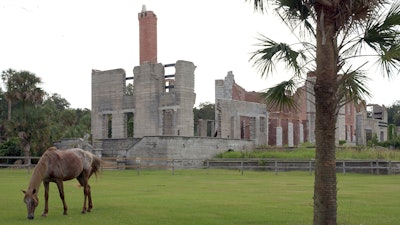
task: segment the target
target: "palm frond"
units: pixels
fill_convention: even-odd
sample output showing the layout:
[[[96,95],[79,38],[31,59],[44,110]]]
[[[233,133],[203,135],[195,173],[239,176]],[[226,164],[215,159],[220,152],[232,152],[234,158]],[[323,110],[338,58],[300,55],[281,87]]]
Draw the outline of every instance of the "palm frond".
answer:
[[[250,2],[254,1],[254,9],[255,11],[259,11],[263,13],[265,10],[264,0],[247,0],[245,1],[250,1]]]
[[[299,76],[303,72],[302,67],[299,62],[299,60],[305,60],[306,58],[305,54],[301,51],[297,51],[293,50],[290,46],[284,43],[278,43],[264,36],[260,36],[262,37],[258,39],[260,43],[256,45],[262,48],[253,53],[252,58],[251,56],[250,61],[254,61],[254,66],[261,72],[261,76],[267,75],[272,72],[275,68],[275,63],[282,61],[286,64],[286,67],[294,70],[295,75]]]
[[[289,79],[291,80],[281,82],[275,86],[270,88],[266,91],[261,93],[261,97],[263,98],[265,103],[270,110],[275,110],[282,111],[285,109],[292,109],[296,110],[298,107],[297,102],[294,97],[294,94],[296,89],[296,85],[293,79]]]
[[[314,13],[309,4],[304,1],[300,0],[280,0],[275,2],[276,6],[275,11],[282,20],[291,30],[295,30],[296,28],[300,28],[300,30],[304,30],[302,28],[314,37],[315,37],[315,23],[316,19]],[[303,31],[299,32],[303,34]]]
[[[384,18],[381,13],[381,18],[372,18],[367,24],[363,40],[365,43],[377,52],[388,50],[394,43],[398,43],[399,38],[399,34],[398,28],[400,24],[400,2],[396,2],[392,6]]]
[[[386,74],[389,78],[395,73],[400,73],[400,43],[394,43],[387,51],[383,51],[378,60],[379,67],[382,69],[382,74]]]
[[[371,94],[368,89],[367,84],[369,78],[366,76],[364,71],[358,69],[353,71],[348,71],[340,77],[338,85],[338,90],[337,94],[339,103],[338,108],[350,102],[357,104],[365,100],[366,97],[371,97]]]

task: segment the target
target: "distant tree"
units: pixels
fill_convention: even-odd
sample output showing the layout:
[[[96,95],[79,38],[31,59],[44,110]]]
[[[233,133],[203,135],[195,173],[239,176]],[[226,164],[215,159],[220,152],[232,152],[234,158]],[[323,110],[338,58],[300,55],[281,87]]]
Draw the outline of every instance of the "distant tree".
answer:
[[[3,121],[7,120],[7,103],[8,105],[7,101],[6,96],[4,92],[1,88],[0,86],[0,121]]]
[[[210,103],[208,102],[204,102],[206,103],[201,103],[199,106],[199,108],[193,108],[194,118],[194,135],[197,136],[198,134],[198,122],[200,119],[205,120],[215,120],[215,104]],[[212,135],[211,133],[213,128],[207,126],[207,135]]]
[[[6,85],[6,97],[9,102],[9,112],[8,119],[11,120],[11,112],[12,102],[17,102],[22,105],[22,114],[24,118],[26,110],[25,108],[27,104],[40,104],[43,100],[45,93],[42,89],[37,86],[42,83],[40,78],[34,74],[28,71],[20,71],[18,72],[11,69],[2,72],[2,78]]]
[[[393,124],[397,126],[400,126],[400,105],[395,105],[395,104],[387,108],[388,118],[388,124]]]
[[[210,120],[215,120],[215,104],[208,102],[204,102],[206,103],[200,103],[199,108],[196,108],[196,106],[193,110],[194,114],[194,121],[198,121],[199,119]]]
[[[54,142],[64,138],[81,138],[90,133],[91,127],[91,113],[89,109],[71,109],[69,102],[58,94],[49,95],[36,86],[42,81],[33,74],[27,71],[16,71],[10,69],[2,72],[2,79],[6,85],[7,91],[0,90],[0,109],[5,109],[0,111],[0,143],[15,138],[19,138],[19,143],[22,147],[25,156],[34,155],[41,155],[45,149],[53,145]],[[13,152],[10,146],[9,152]],[[10,109],[14,109],[7,111],[7,107]]]
[[[75,109],[69,108],[70,103],[59,95],[55,94],[50,97],[46,99],[43,105],[45,112],[48,116],[51,122],[50,127],[50,133],[51,141],[57,141],[63,138],[82,138],[86,134],[90,134],[91,128],[91,113],[89,109]]]
[[[7,90],[6,94],[5,92],[5,97],[7,101],[8,105],[7,116],[8,114],[7,118],[9,121],[11,120],[12,104],[17,98],[16,87],[13,86],[15,86],[12,78],[16,75],[17,72],[16,71],[12,69],[8,69],[8,70],[3,71],[1,75],[2,79],[6,86]]]
[[[0,156],[21,156],[21,150],[20,141],[18,138],[14,137],[15,138],[10,138],[10,139],[1,143],[0,144]],[[1,162],[11,164],[15,162],[17,160],[15,159],[6,159]]]
[[[32,133],[35,131],[32,125],[39,121],[35,118],[36,114],[34,111],[28,111],[27,109],[42,103],[45,92],[37,86],[41,84],[41,79],[34,74],[28,71],[21,71],[17,72],[14,70],[10,69],[2,72],[2,78],[6,86],[6,97],[9,103],[8,117],[9,123],[7,126],[9,132],[13,132],[20,138],[20,142],[24,153],[26,164],[30,163],[29,159],[30,153]],[[16,104],[20,105],[21,113],[15,113],[18,117],[12,119],[11,111],[11,107]]]
[[[7,119],[7,107],[8,105],[5,94],[1,88],[0,86],[0,143],[6,140],[6,131],[5,126]]]
[[[70,107],[70,103],[64,98],[63,98],[58,94],[56,93],[50,96],[47,96],[45,100],[45,104],[54,104],[55,108],[58,110],[62,110],[66,109]]]
[[[132,83],[128,83],[127,87],[126,85],[125,95],[129,96],[133,96],[134,90],[134,85]]]

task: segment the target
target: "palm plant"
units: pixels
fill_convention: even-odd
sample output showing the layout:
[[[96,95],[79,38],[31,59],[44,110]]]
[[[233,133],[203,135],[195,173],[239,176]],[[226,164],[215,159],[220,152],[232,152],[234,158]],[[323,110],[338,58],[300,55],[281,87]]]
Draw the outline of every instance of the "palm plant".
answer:
[[[390,77],[399,71],[400,47],[400,38],[398,29],[400,24],[400,5],[398,1],[378,0],[277,0],[273,1],[263,0],[253,0],[254,8],[262,12],[267,12],[269,3],[274,6],[273,10],[292,31],[299,43],[290,45],[276,42],[264,36],[259,39],[259,49],[253,55],[251,59],[262,75],[266,76],[274,70],[277,62],[284,62],[286,67],[292,69],[294,76],[288,81],[283,82],[271,88],[264,93],[266,103],[278,108],[287,107],[295,107],[295,102],[292,94],[296,84],[303,80],[303,75],[308,71],[314,71],[316,75],[313,91],[315,98],[316,117],[315,122],[316,165],[314,189],[314,224],[337,224],[337,201],[335,149],[335,137],[336,121],[340,107],[349,102],[360,103],[365,97],[370,95],[365,83],[368,79],[362,70],[370,60],[374,60],[386,76]]]
[[[32,122],[27,120],[27,112],[26,108],[37,104],[42,103],[45,92],[37,86],[41,83],[41,79],[34,74],[28,71],[17,71],[10,69],[2,72],[2,78],[6,86],[6,97],[8,101],[8,110],[9,130],[15,131],[19,137],[21,141],[22,148],[26,157],[25,162],[27,164],[29,164],[28,158],[30,155],[30,142],[32,129],[29,129]],[[22,113],[20,118],[16,118],[12,120],[11,113],[11,108],[13,104],[20,104],[22,108]]]

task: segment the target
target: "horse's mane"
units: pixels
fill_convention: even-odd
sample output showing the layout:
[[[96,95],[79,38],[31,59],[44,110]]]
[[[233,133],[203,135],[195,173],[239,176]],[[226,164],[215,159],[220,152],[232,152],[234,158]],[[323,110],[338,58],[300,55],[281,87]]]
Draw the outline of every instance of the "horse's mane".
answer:
[[[44,152],[39,161],[36,165],[32,173],[32,175],[30,181],[28,190],[32,188],[33,189],[37,192],[41,182],[43,179],[45,172],[47,169],[48,151],[56,150],[56,148],[55,147],[51,147]]]

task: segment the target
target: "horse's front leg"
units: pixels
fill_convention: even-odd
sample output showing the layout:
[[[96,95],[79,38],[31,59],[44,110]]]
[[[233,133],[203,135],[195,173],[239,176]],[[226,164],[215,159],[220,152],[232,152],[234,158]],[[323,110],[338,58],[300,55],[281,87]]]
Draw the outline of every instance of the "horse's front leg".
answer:
[[[88,191],[87,189],[88,203],[88,210],[86,211],[91,212],[91,210],[93,207],[93,205],[91,195],[91,188],[89,184],[87,186]]]
[[[44,210],[42,214],[42,216],[46,217],[48,213],[48,206],[49,190],[49,182],[43,181],[43,183],[45,191],[44,195],[45,201],[45,205]]]
[[[67,207],[64,197],[63,182],[62,180],[57,180],[56,183],[59,191],[60,199],[62,200],[64,212],[62,213],[65,215],[67,215]]]

